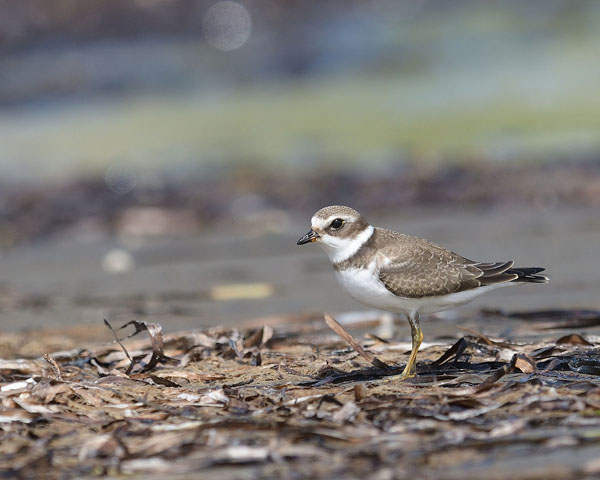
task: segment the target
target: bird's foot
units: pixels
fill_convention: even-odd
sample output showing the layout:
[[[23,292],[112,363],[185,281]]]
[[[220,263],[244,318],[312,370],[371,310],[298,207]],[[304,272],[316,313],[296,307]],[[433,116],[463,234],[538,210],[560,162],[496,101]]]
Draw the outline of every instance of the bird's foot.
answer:
[[[400,381],[406,380],[406,379],[415,377],[416,375],[416,370],[415,365],[414,363],[410,364],[411,363],[407,364],[405,368],[398,379]]]
[[[407,371],[406,368],[402,373],[398,379],[400,381],[407,380],[405,379],[416,377],[416,370],[414,369],[410,370],[412,371]]]
[[[417,377],[416,376],[416,370],[413,364],[411,369],[410,367],[409,369],[410,365],[407,365],[403,371],[399,376],[394,376],[386,378],[385,383],[387,383],[395,381],[403,381],[409,378]]]

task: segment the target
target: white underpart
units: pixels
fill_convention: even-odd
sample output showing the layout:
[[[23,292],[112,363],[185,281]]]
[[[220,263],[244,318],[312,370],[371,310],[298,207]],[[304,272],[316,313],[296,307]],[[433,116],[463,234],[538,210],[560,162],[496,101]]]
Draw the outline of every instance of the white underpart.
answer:
[[[374,230],[373,226],[369,226],[358,235],[352,238],[344,238],[326,234],[322,234],[319,239],[318,244],[324,249],[332,263],[336,263],[344,261],[354,255],[369,238],[373,235]]]
[[[433,313],[468,303],[479,295],[499,287],[511,285],[511,283],[506,283],[480,287],[473,289],[450,294],[432,297],[412,298],[400,297],[387,290],[379,278],[379,271],[375,261],[366,268],[357,268],[340,271],[335,271],[336,279],[350,294],[357,301],[368,306],[400,314],[421,313]]]

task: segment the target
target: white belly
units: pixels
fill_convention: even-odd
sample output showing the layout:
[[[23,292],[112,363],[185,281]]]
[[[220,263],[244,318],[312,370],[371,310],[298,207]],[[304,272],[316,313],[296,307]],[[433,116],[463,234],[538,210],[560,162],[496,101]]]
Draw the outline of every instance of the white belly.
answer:
[[[351,269],[335,272],[337,280],[350,294],[356,300],[365,305],[376,308],[396,313],[402,313],[407,314],[411,312],[428,313],[434,313],[467,303],[477,296],[492,289],[504,284],[481,287],[461,292],[433,297],[409,298],[397,296],[385,288],[384,284],[379,279],[373,268],[367,269]]]

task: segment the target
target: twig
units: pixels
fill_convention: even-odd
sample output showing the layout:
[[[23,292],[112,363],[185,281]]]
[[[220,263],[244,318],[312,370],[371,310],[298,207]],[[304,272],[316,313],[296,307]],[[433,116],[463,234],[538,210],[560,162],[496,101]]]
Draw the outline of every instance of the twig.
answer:
[[[105,324],[110,330],[112,332],[116,342],[120,345],[126,356],[130,362],[130,364],[126,372],[127,376],[129,374],[133,368],[134,364],[134,362],[127,350],[118,337],[116,332],[110,324],[106,319],[103,319]]]
[[[344,340],[361,356],[367,361],[377,368],[384,369],[388,369],[391,367],[379,359],[369,352],[365,351],[363,347],[358,343],[354,339],[333,317],[328,314],[324,314],[324,318],[327,325],[339,336]]]

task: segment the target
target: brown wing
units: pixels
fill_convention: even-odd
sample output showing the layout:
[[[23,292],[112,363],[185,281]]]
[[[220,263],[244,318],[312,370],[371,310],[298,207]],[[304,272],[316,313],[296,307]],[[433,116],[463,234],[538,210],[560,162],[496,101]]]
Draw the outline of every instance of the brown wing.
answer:
[[[518,274],[505,272],[512,267],[513,262],[482,263],[469,260],[457,254],[424,240],[412,237],[410,242],[405,243],[401,248],[397,247],[388,251],[381,251],[383,260],[379,273],[379,278],[388,290],[399,296],[411,298],[416,298],[448,294],[488,285],[512,281],[518,278]]]

